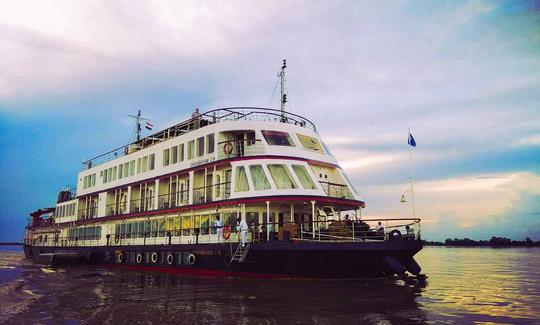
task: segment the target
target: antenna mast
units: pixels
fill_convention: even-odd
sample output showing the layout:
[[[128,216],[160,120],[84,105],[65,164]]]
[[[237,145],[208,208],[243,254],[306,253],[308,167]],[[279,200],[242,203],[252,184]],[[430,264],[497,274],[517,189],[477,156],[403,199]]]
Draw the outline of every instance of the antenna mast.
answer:
[[[285,77],[286,61],[287,60],[283,59],[283,66],[282,64],[280,75],[279,73],[280,80],[281,106],[281,111],[282,119],[284,119],[285,105],[287,101],[287,95],[285,92]]]
[[[134,118],[136,122],[136,125],[137,141],[141,140],[140,139],[141,129],[141,122],[142,120],[146,121],[150,121],[149,119],[141,117],[141,110],[138,110],[138,114],[136,116],[130,115],[127,116]]]

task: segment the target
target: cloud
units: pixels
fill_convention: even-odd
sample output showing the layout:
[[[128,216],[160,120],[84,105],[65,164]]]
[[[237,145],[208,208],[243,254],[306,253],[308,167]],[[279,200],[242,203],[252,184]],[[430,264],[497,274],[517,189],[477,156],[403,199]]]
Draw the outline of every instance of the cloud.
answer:
[[[540,135],[533,135],[529,136],[522,138],[519,139],[514,142],[514,146],[520,147],[523,146],[540,146]]]

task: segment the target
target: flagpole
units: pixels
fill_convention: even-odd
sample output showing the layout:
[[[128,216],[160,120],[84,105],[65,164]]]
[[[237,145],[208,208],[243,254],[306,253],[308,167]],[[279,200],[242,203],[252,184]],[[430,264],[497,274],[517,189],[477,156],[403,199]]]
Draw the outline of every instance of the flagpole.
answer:
[[[410,175],[409,179],[411,195],[412,215],[414,219],[415,217],[415,200],[414,195],[413,176],[413,168],[412,153],[412,149],[411,138],[410,127],[408,130],[408,135],[410,163]]]

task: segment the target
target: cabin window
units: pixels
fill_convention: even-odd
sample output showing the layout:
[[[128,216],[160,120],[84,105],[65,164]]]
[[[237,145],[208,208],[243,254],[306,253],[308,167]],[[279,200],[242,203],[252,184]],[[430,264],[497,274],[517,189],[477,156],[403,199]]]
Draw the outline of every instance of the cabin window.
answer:
[[[191,231],[192,223],[192,217],[190,216],[184,216],[182,220],[182,234],[185,236],[189,236]]]
[[[169,165],[169,149],[164,149],[163,152],[163,165],[164,167]]]
[[[201,235],[205,235],[209,234],[210,223],[210,219],[209,215],[202,215],[200,218],[200,233]]]
[[[181,228],[180,217],[176,217],[174,220],[174,231],[175,229],[174,235],[179,236],[180,236],[181,232],[180,231]]]
[[[187,148],[188,159],[193,159],[195,156],[195,140],[192,140],[188,142],[188,150]]]
[[[131,160],[133,161],[130,161],[129,166],[129,175],[132,176],[135,174],[135,160]]]
[[[197,138],[197,156],[199,157],[204,155],[204,137],[201,137]]]
[[[124,163],[123,174],[124,172],[124,178],[128,177],[129,173],[129,162],[125,162],[127,163]]]
[[[148,156],[146,156],[142,158],[142,172],[146,172],[148,169]]]
[[[180,144],[179,147],[179,161],[184,161],[184,144]]]
[[[253,183],[255,190],[266,190],[271,188],[270,184],[263,169],[261,165],[250,165],[250,172]]]
[[[207,150],[207,154],[213,153],[214,152],[215,144],[214,138],[214,134],[212,133],[213,134],[209,134],[206,136]]]
[[[143,236],[148,237],[150,237],[151,233],[151,222],[150,220],[146,220],[145,222],[144,220],[144,232]]]
[[[269,145],[288,146],[295,146],[290,136],[287,132],[276,131],[262,130],[262,133],[266,141]]]
[[[321,145],[321,144],[316,138],[300,134],[296,134],[302,146],[306,149],[317,152],[322,153],[324,153],[324,151]]]
[[[149,157],[149,170],[154,170],[155,164],[155,154],[150,154]]]
[[[151,223],[151,237],[157,237],[158,233],[158,221],[156,220],[152,220]]]
[[[304,189],[316,189],[315,183],[314,183],[307,170],[304,166],[300,165],[292,165],[292,167],[296,175],[300,181]]]
[[[111,182],[113,179],[113,177],[112,168],[110,168],[108,169],[107,178],[107,182]]]
[[[235,191],[238,192],[242,192],[249,191],[249,185],[248,180],[245,169],[243,166],[239,166],[236,168],[235,183]]]
[[[117,178],[117,168],[115,165],[113,168],[113,175],[112,177],[114,182]]]
[[[159,232],[159,237],[164,237],[165,235],[165,226],[166,220],[164,219],[160,219],[162,220],[159,220],[158,228]]]
[[[178,148],[179,147],[175,146],[171,148],[171,152],[170,154],[171,156],[170,161],[171,159],[171,164],[174,164],[178,162]]]
[[[121,179],[122,179],[123,175],[123,164],[120,164],[118,167],[118,178]]]
[[[144,237],[145,229],[144,230],[145,225],[145,221],[139,221],[138,224],[138,231],[137,236],[138,238],[142,238]]]
[[[279,164],[268,164],[268,168],[276,186],[279,189],[290,189],[298,187],[292,178],[290,173],[288,169],[285,165]]]
[[[103,178],[103,183],[107,183],[107,170],[103,170],[102,172]]]
[[[137,161],[137,174],[141,173],[141,158],[138,158]]]

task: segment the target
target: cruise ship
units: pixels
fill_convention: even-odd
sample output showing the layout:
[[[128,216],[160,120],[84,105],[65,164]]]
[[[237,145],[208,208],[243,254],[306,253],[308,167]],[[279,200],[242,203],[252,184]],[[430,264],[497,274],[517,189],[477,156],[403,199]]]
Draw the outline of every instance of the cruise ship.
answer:
[[[365,203],[318,133],[315,124],[306,118],[285,110],[284,64],[281,71],[281,109],[246,107],[229,107],[194,113],[189,119],[144,137],[140,136],[141,124],[144,120],[139,113],[136,117],[138,135],[135,141],[84,162],[77,178],[76,189],[66,188],[60,192],[55,206],[32,212],[25,232],[24,247],[25,257],[54,265],[87,263],[134,269],[220,276],[242,276],[284,278],[353,278],[410,274],[417,275],[422,271],[413,257],[422,247],[419,218],[364,219],[362,213]]]

